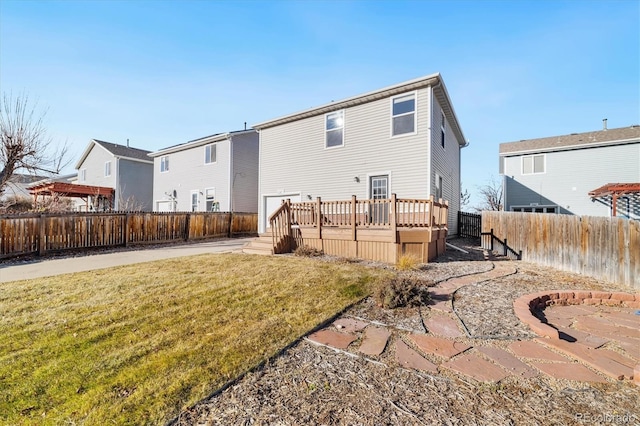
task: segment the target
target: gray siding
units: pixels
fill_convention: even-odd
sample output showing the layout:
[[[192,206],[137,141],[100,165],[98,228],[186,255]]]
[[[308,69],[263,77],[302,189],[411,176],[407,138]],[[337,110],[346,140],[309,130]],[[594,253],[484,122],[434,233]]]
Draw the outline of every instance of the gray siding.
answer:
[[[191,211],[191,191],[199,191],[199,201],[197,211],[206,211],[205,192],[206,188],[215,188],[215,198],[219,203],[221,211],[229,211],[230,207],[229,192],[229,173],[230,161],[229,148],[231,143],[227,140],[216,142],[216,162],[211,164],[204,164],[206,144],[181,151],[167,154],[169,158],[169,171],[160,173],[160,163],[162,156],[154,157],[154,179],[153,190],[154,210],[158,210],[158,202],[170,200],[168,193],[176,192],[176,211]]]
[[[391,138],[391,99],[387,98],[345,109],[344,147],[325,149],[325,116],[319,115],[260,131],[260,189],[261,201],[259,205],[260,224],[261,230],[267,213],[262,198],[267,195],[301,193],[303,200],[314,199],[319,196],[326,200],[348,199],[353,195],[362,198],[368,198],[368,176],[388,172],[390,176],[390,192],[401,198],[427,198],[435,192],[434,175],[436,170],[444,177],[444,198],[448,199],[451,207],[449,221],[450,233],[455,235],[459,205],[460,181],[460,147],[448,125],[445,151],[440,147],[440,108],[434,98],[434,126],[429,130],[430,88],[424,88],[417,91],[417,134]],[[430,150],[434,151],[434,166],[430,168]],[[430,137],[430,130],[435,137]]]
[[[443,148],[441,142],[441,128],[442,120],[441,107],[434,96],[433,103],[431,134],[431,153],[432,159],[431,182],[431,194],[436,194],[436,182],[435,177],[436,173],[443,177],[443,198],[449,202],[448,226],[450,235],[457,234],[457,216],[460,209],[460,158],[461,150],[459,142],[456,138],[447,120],[445,118],[445,147]]]
[[[119,210],[134,210],[151,211],[153,207],[152,197],[153,179],[153,164],[125,159],[118,159],[118,195],[115,208]]]
[[[545,173],[522,175],[522,156],[507,157],[504,165],[505,185],[505,209],[510,211],[512,206],[527,206],[534,202],[540,205],[557,205],[561,207],[561,212],[579,215],[602,216],[610,216],[610,207],[591,201],[588,192],[608,183],[640,182],[640,143],[623,145],[581,149],[546,153]]]
[[[78,170],[78,184],[87,185],[116,188],[116,163],[113,155],[100,146],[93,144],[93,146]],[[104,176],[105,162],[111,161],[111,175],[107,177]],[[81,170],[86,168],[86,180],[81,182]]]
[[[254,213],[258,211],[258,166],[259,138],[256,132],[246,134],[232,135],[233,163],[232,192],[232,210],[240,212],[250,212]]]

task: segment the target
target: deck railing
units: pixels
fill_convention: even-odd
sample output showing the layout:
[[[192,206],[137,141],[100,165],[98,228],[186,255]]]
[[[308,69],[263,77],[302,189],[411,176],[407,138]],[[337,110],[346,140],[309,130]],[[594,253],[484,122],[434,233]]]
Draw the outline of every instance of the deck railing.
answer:
[[[291,225],[291,202],[287,199],[269,218],[269,220],[272,236],[274,254],[286,253],[291,252],[293,239]]]
[[[316,201],[308,202],[290,203],[292,224],[304,227],[354,227],[388,228],[401,227],[447,227],[448,202],[443,200],[427,199],[398,199],[393,193],[391,199],[371,199],[359,200],[353,195],[351,200],[323,201],[318,197]]]

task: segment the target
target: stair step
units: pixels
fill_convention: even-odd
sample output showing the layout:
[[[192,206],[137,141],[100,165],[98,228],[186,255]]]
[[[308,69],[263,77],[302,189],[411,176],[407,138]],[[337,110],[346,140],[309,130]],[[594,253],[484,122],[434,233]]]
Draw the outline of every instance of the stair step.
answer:
[[[273,247],[273,243],[271,240],[267,241],[257,239],[259,240],[254,240],[249,243],[248,247],[259,249],[257,248],[272,249]]]

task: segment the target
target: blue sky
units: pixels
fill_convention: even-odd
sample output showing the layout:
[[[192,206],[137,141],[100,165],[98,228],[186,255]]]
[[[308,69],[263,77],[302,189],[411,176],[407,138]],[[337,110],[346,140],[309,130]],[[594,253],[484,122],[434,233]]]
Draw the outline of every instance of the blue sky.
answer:
[[[640,0],[575,1],[430,1],[98,1],[27,1],[0,0],[0,91],[27,94],[48,110],[46,123],[53,140],[69,143],[74,165],[91,138],[125,144],[128,137],[133,147],[154,150],[211,134],[231,130],[312,107],[437,72],[442,74],[469,146],[462,151],[462,184],[474,195],[477,187],[497,175],[498,143],[600,129],[606,117],[610,128],[640,124]]]

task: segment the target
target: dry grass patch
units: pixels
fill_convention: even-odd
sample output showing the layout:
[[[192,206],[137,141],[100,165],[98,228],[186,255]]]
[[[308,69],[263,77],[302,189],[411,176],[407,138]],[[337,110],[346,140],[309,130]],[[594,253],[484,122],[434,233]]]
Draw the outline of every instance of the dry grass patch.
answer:
[[[9,424],[106,424],[156,424],[166,422],[181,410],[206,396],[226,382],[272,355],[318,324],[367,294],[390,276],[389,272],[366,268],[359,265],[321,262],[305,258],[273,258],[239,255],[204,255],[75,274],[2,284],[0,299],[0,421]]]

